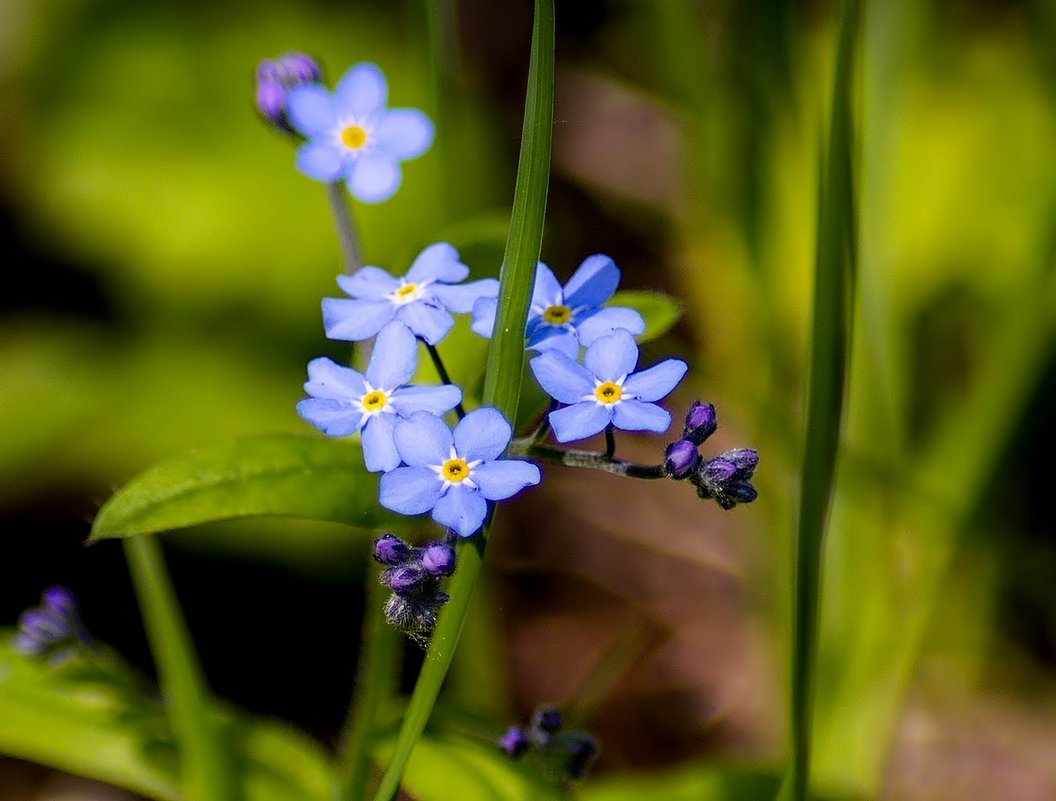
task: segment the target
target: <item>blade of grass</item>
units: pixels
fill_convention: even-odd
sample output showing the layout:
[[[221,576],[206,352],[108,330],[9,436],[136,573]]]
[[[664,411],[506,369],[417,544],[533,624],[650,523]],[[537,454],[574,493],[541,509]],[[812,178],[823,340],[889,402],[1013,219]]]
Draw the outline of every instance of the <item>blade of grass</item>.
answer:
[[[785,789],[794,801],[806,800],[810,773],[812,706],[824,536],[831,501],[839,444],[850,343],[850,315],[854,293],[856,238],[851,153],[850,75],[853,63],[858,7],[857,0],[842,0],[840,12],[828,145],[820,188],[809,395],[794,567],[793,630],[790,701],[791,766]]]
[[[179,749],[181,786],[185,796],[196,801],[232,801],[241,797],[232,780],[228,755],[208,711],[209,696],[189,633],[179,608],[158,541],[151,534],[122,540],[126,557],[141,610],[162,693],[169,703],[169,716]]]
[[[554,0],[536,0],[533,33],[521,148],[509,231],[502,270],[495,327],[489,348],[483,403],[497,408],[511,421],[516,418],[524,356],[524,330],[536,265],[540,254],[550,167],[554,88]],[[425,727],[453,657],[482,564],[489,520],[481,534],[459,544],[457,569],[448,587],[450,600],[441,613],[401,727],[393,755],[375,795],[375,801],[391,801],[397,792],[408,760]]]

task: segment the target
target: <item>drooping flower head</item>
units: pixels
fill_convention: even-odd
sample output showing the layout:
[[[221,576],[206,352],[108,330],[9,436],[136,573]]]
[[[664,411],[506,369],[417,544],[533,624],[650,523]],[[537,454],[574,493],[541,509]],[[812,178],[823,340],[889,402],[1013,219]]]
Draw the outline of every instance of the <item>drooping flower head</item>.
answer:
[[[401,320],[415,335],[434,346],[447,334],[454,322],[450,312],[468,313],[479,298],[498,294],[498,282],[494,279],[484,279],[466,284],[457,284],[468,276],[469,268],[460,262],[457,250],[448,243],[436,243],[425,248],[415,259],[408,273],[400,279],[375,266],[363,267],[351,276],[338,276],[337,283],[352,299],[325,298],[322,302],[324,328],[328,337],[335,340],[358,341],[374,336],[392,319]]]
[[[667,359],[648,369],[634,373],[640,351],[628,330],[618,330],[611,334],[598,338],[587,348],[582,366],[558,350],[549,350],[532,359],[530,365],[539,384],[554,399],[568,405],[549,414],[549,421],[559,442],[567,442],[585,438],[603,431],[610,423],[622,430],[660,432],[666,431],[671,421],[670,414],[654,403],[672,391],[687,371],[686,363],[678,359]]]
[[[291,88],[287,100],[287,113],[292,127],[309,140],[297,152],[296,168],[312,179],[328,182],[344,179],[351,194],[363,202],[376,203],[386,200],[396,192],[402,180],[400,162],[418,157],[428,149],[434,138],[434,125],[422,111],[409,108],[387,108],[387,85],[384,75],[376,65],[365,62],[352,66],[338,82],[332,93],[317,82]]]
[[[588,346],[599,337],[621,327],[636,335],[645,331],[645,321],[637,311],[627,308],[601,306],[615,294],[621,274],[612,259],[603,255],[592,255],[583,261],[563,288],[548,267],[539,262],[526,327],[527,348],[538,351],[556,349],[575,359],[578,355],[580,345]],[[495,298],[485,298],[474,304],[472,330],[482,336],[490,338],[494,327],[497,304]]]
[[[297,410],[301,417],[328,435],[341,437],[362,431],[362,450],[367,470],[374,472],[391,470],[401,462],[392,438],[397,419],[422,411],[440,414],[454,408],[461,400],[461,389],[452,385],[428,386],[406,386],[415,370],[418,344],[414,334],[400,321],[392,321],[385,326],[378,335],[365,375],[325,358],[313,359],[308,366],[308,380],[304,386],[310,397],[297,403]]]
[[[287,100],[290,89],[301,84],[321,81],[322,75],[321,67],[309,56],[296,52],[288,52],[283,54],[274,60],[263,60],[258,66],[256,77],[255,98],[256,107],[262,117],[279,128],[289,133],[294,132],[289,120],[287,110]]]
[[[430,512],[437,523],[449,527],[463,537],[471,536],[480,528],[486,516],[487,502],[508,498],[527,486],[540,482],[539,468],[526,461],[500,458],[511,438],[512,429],[501,413],[494,408],[484,407],[470,412],[452,431],[440,418],[428,413],[417,413],[396,426],[394,438],[398,452],[405,465],[384,474],[381,479],[379,496],[381,505],[400,514],[415,515]]]

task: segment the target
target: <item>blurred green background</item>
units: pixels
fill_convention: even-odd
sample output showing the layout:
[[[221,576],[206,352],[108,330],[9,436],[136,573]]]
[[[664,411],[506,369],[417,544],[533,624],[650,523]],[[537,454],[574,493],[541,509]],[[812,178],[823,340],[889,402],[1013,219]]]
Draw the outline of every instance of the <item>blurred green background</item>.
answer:
[[[293,171],[293,143],[262,125],[251,106],[255,63],[289,49],[319,57],[332,81],[357,60],[375,60],[388,74],[392,104],[424,107],[438,123],[435,148],[405,168],[404,186],[388,204],[355,207],[367,260],[400,274],[421,246],[451,240],[479,277],[499,269],[519,139],[532,5],[519,1],[241,3],[5,0],[0,6],[0,241],[7,266],[0,321],[0,508],[8,551],[0,569],[0,610],[10,624],[47,583],[64,582],[82,594],[88,626],[143,666],[150,665],[117,544],[81,547],[94,512],[115,488],[158,459],[246,433],[309,430],[293,411],[310,357],[347,358],[347,346],[323,338],[318,300],[334,293],[340,258],[322,187]],[[714,448],[753,445],[761,451],[760,501],[727,514],[698,502],[686,486],[645,486],[555,469],[499,517],[490,574],[451,683],[451,700],[499,720],[522,718],[538,703],[583,704],[604,749],[590,793],[599,799],[632,797],[627,772],[653,770],[693,798],[721,797],[706,779],[730,764],[777,770],[783,758],[790,559],[802,442],[819,165],[833,59],[832,10],[827,2],[559,1],[554,158],[543,259],[565,279],[587,254],[607,252],[623,269],[623,288],[666,290],[685,303],[680,325],[642,351],[645,363],[676,352],[694,366],[685,388],[668,401],[675,417],[697,396],[717,404],[722,425]],[[855,87],[860,266],[847,423],[828,540],[816,719],[818,784],[831,798],[1056,798],[1056,545],[1047,474],[1054,434],[1053,324],[1056,319],[1056,4],[1042,0],[867,3]],[[367,535],[337,526],[284,521],[256,521],[197,529],[167,538],[173,571],[215,691],[239,704],[290,720],[329,742],[351,691]],[[646,632],[600,698],[586,681],[628,630]],[[655,460],[664,441],[628,438],[621,451]],[[2,783],[26,767],[0,762]]]

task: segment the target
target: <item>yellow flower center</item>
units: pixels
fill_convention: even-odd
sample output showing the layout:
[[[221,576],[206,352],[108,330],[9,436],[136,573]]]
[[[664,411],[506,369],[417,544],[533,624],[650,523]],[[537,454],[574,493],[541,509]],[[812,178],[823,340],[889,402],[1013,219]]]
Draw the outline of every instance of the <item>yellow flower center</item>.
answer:
[[[607,380],[596,387],[594,392],[598,401],[603,404],[613,404],[619,401],[622,396],[622,388],[617,384]]]
[[[563,325],[570,321],[571,315],[571,311],[567,305],[554,305],[549,307],[543,312],[542,317],[544,321],[551,325]]]
[[[346,127],[341,131],[340,138],[343,145],[350,149],[356,150],[364,146],[367,140],[367,135],[363,128],[354,124]]]
[[[374,390],[363,397],[361,402],[363,408],[367,411],[374,411],[383,409],[387,401],[385,393],[380,390]]]
[[[454,484],[460,483],[468,477],[470,473],[470,469],[468,464],[464,459],[458,458],[452,458],[445,461],[441,468],[441,475],[445,480]]]
[[[405,303],[413,300],[417,298],[419,294],[419,289],[417,285],[413,283],[408,283],[395,290],[393,297],[397,303]]]

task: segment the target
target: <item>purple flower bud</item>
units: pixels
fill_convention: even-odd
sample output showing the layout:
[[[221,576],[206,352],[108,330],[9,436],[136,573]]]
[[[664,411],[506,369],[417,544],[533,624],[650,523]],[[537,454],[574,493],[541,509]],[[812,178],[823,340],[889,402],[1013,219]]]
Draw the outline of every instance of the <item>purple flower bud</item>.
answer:
[[[755,487],[746,480],[736,480],[728,483],[724,488],[725,492],[734,500],[739,503],[749,503],[753,501],[758,497],[758,493]]]
[[[75,597],[72,592],[60,587],[51,587],[43,592],[41,606],[26,610],[19,618],[19,630],[12,642],[14,648],[25,654],[35,656],[50,655],[54,658],[70,654],[70,646],[89,643],[89,638],[81,623]]]
[[[562,719],[558,710],[552,707],[542,707],[534,713],[532,723],[532,728],[550,734],[555,732],[562,726]]]
[[[755,449],[747,448],[740,448],[727,451],[719,456],[733,463],[737,467],[739,477],[744,478],[750,478],[759,462],[759,457],[758,453]]]
[[[388,622],[398,629],[424,644],[435,627],[440,609],[449,599],[448,594],[427,584],[423,586],[419,592],[402,595],[392,594],[386,602],[384,612]]]
[[[700,457],[697,451],[697,446],[692,442],[686,439],[682,439],[667,446],[665,453],[664,470],[665,474],[674,479],[683,479],[696,468],[700,461]]]
[[[319,82],[322,77],[322,70],[316,61],[306,54],[297,52],[290,52],[281,54],[277,62],[277,68],[287,86],[291,87],[302,83]]]
[[[737,465],[721,456],[712,458],[705,462],[700,467],[700,476],[707,483],[714,485],[721,485],[734,477],[738,471]]]
[[[76,597],[70,590],[59,586],[53,586],[44,590],[42,597],[43,606],[61,617],[75,619],[79,617],[78,608]]]
[[[529,747],[529,743],[525,732],[519,727],[512,725],[498,741],[499,746],[506,754],[512,758],[516,758],[522,755]]]
[[[22,613],[19,619],[19,627],[21,631],[44,642],[59,642],[67,638],[71,633],[71,628],[68,622],[51,611],[43,608],[33,608]]]
[[[408,561],[413,555],[413,549],[398,537],[390,533],[383,535],[375,540],[373,558],[380,563],[391,566],[401,565]]]
[[[420,559],[423,571],[430,576],[449,576],[454,573],[456,561],[455,550],[451,545],[444,543],[431,543],[422,549]]]
[[[390,568],[381,573],[380,582],[389,586],[397,595],[405,595],[418,589],[429,578],[420,566],[408,564]]]
[[[570,756],[565,768],[566,774],[573,779],[580,779],[585,773],[591,762],[596,755],[598,749],[596,741],[588,735],[580,733],[574,733],[569,744]]]
[[[702,404],[698,399],[690,408],[686,416],[683,437],[696,445],[702,444],[717,428],[717,419],[715,407],[711,404]]]

